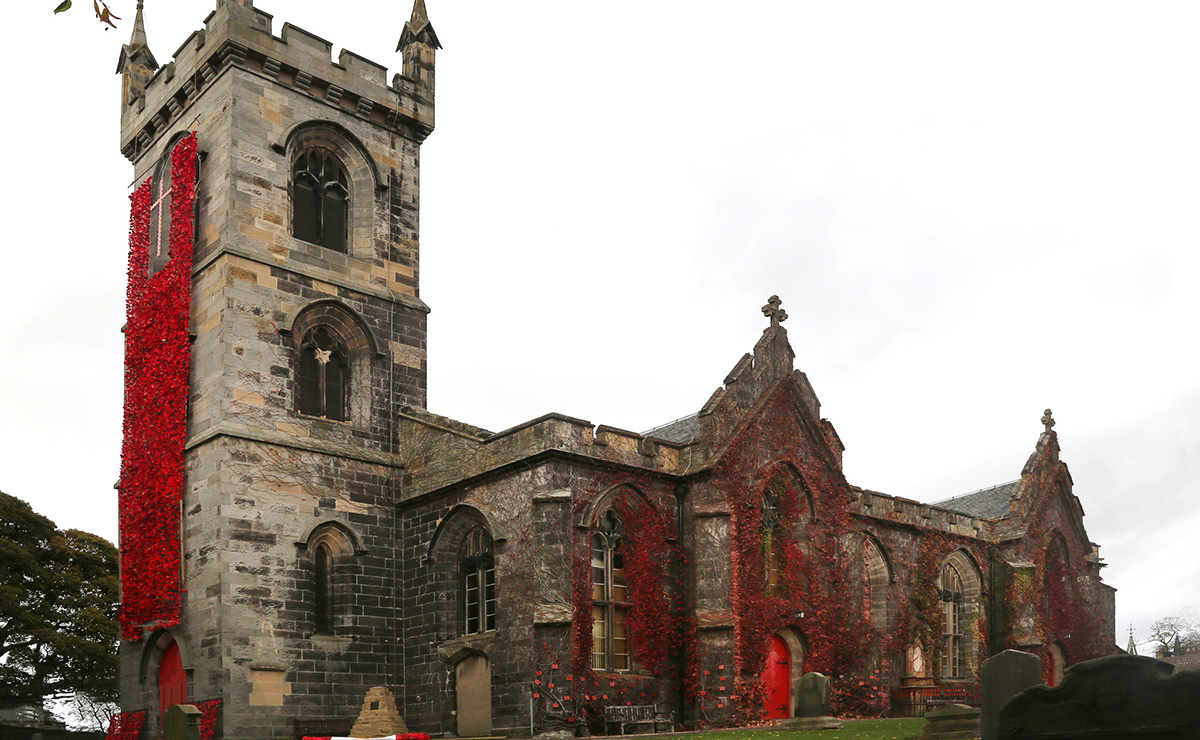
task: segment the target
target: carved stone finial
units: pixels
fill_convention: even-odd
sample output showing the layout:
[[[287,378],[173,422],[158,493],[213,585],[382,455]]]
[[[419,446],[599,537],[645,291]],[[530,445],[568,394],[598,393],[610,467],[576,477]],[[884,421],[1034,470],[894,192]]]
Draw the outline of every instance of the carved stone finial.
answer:
[[[1051,409],[1046,409],[1041,421],[1045,427],[1045,432],[1050,432],[1056,423],[1052,417],[1052,413]]]
[[[778,327],[780,323],[787,319],[787,312],[781,308],[781,300],[777,295],[773,295],[768,300],[767,305],[763,306],[762,311],[764,315],[770,318],[770,326],[773,328]]]

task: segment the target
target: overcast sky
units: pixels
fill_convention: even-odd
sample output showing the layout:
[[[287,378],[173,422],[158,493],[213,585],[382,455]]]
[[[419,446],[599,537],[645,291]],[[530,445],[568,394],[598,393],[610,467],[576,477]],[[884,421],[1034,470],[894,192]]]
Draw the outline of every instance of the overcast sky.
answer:
[[[497,431],[552,410],[636,431],[697,411],[767,324],[759,309],[771,294],[781,295],[796,356],[846,446],[845,469],[851,484],[929,502],[1018,478],[1050,406],[1091,538],[1102,546],[1106,580],[1118,589],[1118,641],[1124,645],[1130,623],[1144,636],[1152,619],[1200,604],[1200,375],[1197,355],[1200,171],[1200,6],[1194,2],[808,2],[428,0],[429,14],[443,44],[437,63],[437,129],[422,149],[422,297],[429,305],[430,410]],[[0,490],[25,499],[58,523],[115,538],[121,416],[121,347],[131,165],[119,154],[119,45],[129,37],[134,1],[112,0],[121,28],[104,33],[85,2],[55,18],[55,0],[22,0],[6,7],[10,76],[5,290],[0,291]],[[408,13],[407,0],[255,0],[280,26],[286,21],[398,71],[395,44]],[[213,8],[212,0],[145,0],[150,48],[163,64]]]

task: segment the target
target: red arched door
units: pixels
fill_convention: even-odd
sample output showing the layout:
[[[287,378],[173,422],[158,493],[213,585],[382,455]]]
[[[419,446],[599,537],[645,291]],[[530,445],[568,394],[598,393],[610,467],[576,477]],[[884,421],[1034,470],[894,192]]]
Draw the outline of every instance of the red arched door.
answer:
[[[159,701],[160,707],[160,718],[171,705],[187,703],[187,678],[182,666],[181,655],[177,643],[173,641],[163,653],[158,674]]]
[[[765,667],[761,676],[765,688],[764,719],[785,719],[790,717],[791,681],[791,661],[789,648],[780,636],[774,634]]]

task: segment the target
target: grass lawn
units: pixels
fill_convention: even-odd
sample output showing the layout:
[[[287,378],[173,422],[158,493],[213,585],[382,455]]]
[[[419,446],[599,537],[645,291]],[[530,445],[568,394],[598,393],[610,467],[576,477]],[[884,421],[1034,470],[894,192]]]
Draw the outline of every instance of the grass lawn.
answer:
[[[692,740],[906,740],[920,735],[926,723],[924,718],[907,719],[847,721],[840,730],[809,731],[798,732],[775,729],[755,729],[709,732],[678,736]]]

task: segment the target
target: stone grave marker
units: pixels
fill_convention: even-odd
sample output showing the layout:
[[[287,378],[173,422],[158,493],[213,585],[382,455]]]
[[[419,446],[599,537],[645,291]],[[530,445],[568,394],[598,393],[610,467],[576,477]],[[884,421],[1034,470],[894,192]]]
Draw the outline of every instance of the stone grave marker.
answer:
[[[836,729],[841,727],[841,721],[830,716],[830,701],[831,681],[829,677],[819,673],[805,673],[799,680],[795,691],[794,718],[787,723],[787,727],[794,730],[825,729]]]
[[[200,725],[202,714],[201,710],[192,705],[171,705],[163,715],[163,740],[200,740]]]
[[[1000,713],[1013,697],[1028,688],[1042,684],[1042,659],[1031,653],[1014,650],[1006,650],[984,661],[981,670],[981,691],[982,695],[981,724],[982,740],[997,740]]]
[[[1062,683],[1057,687],[1037,686],[1026,689],[1001,710],[997,740],[1058,740],[1064,738],[1095,738],[1099,740],[1197,740],[1200,736],[1200,673],[1173,674],[1173,664],[1142,656],[1116,655],[1079,663],[1066,669]]]
[[[962,704],[949,704],[927,711],[924,716],[927,722],[920,740],[944,740],[979,737],[980,721],[980,709]]]

